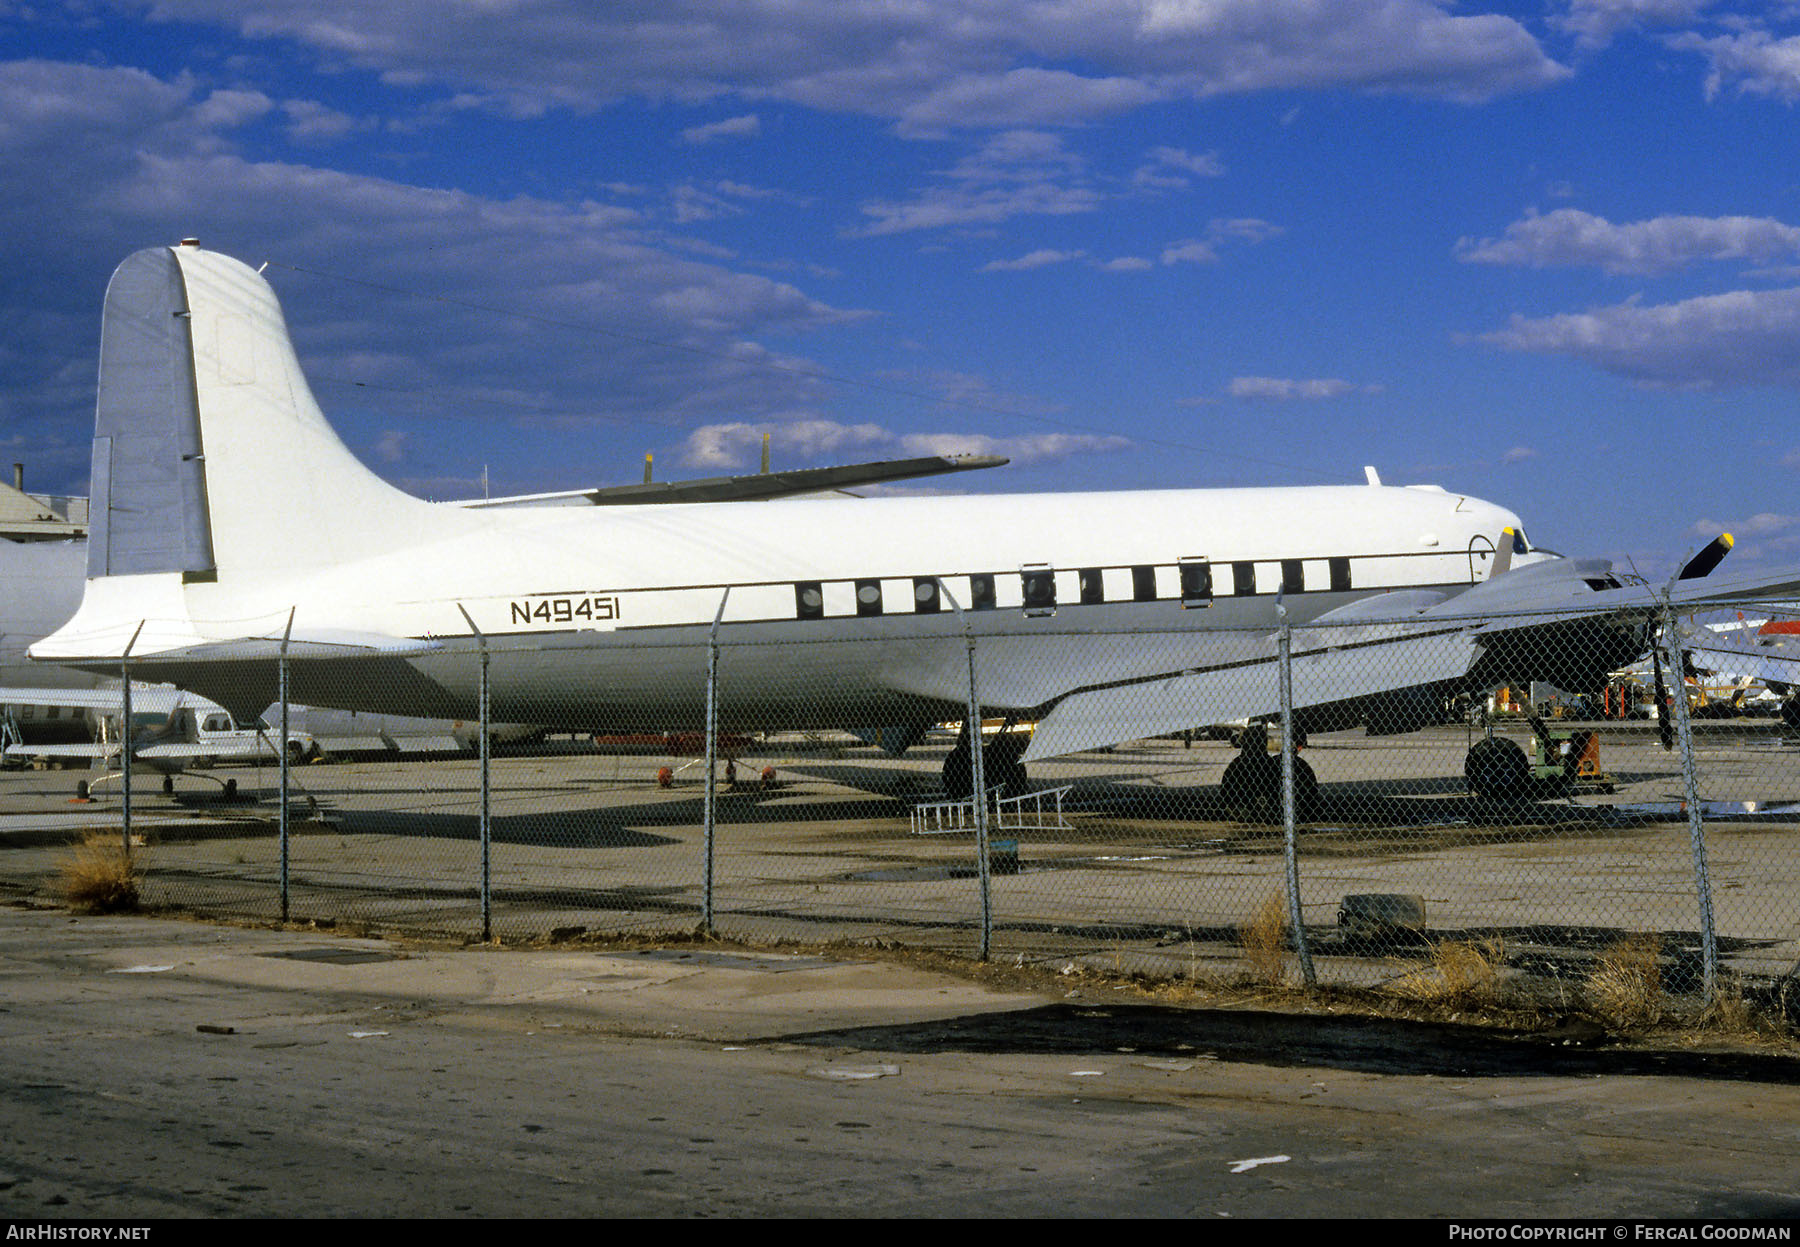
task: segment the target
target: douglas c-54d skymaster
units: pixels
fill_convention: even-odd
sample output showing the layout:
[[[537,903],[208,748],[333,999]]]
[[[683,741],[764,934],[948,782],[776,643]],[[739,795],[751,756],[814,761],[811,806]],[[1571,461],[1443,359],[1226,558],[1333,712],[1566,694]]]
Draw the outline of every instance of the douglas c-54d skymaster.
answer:
[[[453,508],[418,500],[380,481],[336,437],[310,394],[269,284],[242,263],[186,243],[135,252],[114,273],[105,301],[93,465],[88,583],[76,617],[30,650],[33,659],[115,671],[128,651],[133,673],[193,689],[246,718],[271,702],[285,644],[294,701],[400,714],[467,719],[476,712],[482,643],[492,653],[492,717],[579,730],[601,723],[684,730],[704,724],[704,652],[716,615],[730,666],[717,703],[721,729],[895,725],[913,731],[966,714],[969,672],[964,629],[974,636],[982,710],[1038,722],[1025,761],[1277,711],[1274,637],[1279,610],[1291,625],[1351,623],[1296,632],[1294,703],[1330,721],[1416,727],[1444,692],[1536,678],[1579,689],[1643,653],[1660,596],[1638,579],[1532,548],[1511,511],[1433,487],[1365,486],[1069,494],[676,503],[652,507]],[[1665,591],[1676,603],[1691,598],[1726,546],[1715,542]],[[1709,597],[1793,592],[1800,574],[1754,583],[1708,579]],[[1548,623],[1532,612],[1548,607],[1582,616]]]

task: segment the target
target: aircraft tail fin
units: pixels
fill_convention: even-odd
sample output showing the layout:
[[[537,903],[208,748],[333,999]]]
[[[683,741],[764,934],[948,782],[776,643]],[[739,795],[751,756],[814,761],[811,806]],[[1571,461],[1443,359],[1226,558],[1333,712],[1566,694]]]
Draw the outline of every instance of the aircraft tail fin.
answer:
[[[255,580],[288,575],[424,537],[433,508],[381,481],[355,457],[326,423],[303,376],[274,293],[258,272],[190,242],[138,251],[121,264],[108,287],[104,312],[93,462],[89,577],[93,578],[179,572],[184,583]]]

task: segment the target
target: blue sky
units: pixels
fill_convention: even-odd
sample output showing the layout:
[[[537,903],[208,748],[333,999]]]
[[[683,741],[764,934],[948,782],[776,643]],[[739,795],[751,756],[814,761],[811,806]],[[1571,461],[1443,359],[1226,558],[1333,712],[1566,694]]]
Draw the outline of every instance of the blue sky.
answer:
[[[0,3],[0,223],[0,439],[37,489],[84,492],[100,300],[112,268],[131,250],[188,236],[268,269],[326,414],[376,471],[426,497],[523,492],[634,480],[650,450],[663,477],[753,469],[762,431],[785,466],[967,449],[1012,455],[1013,467],[939,487],[998,491],[1337,483],[1376,465],[1387,483],[1431,482],[1512,506],[1539,543],[1658,570],[1723,527],[1739,534],[1738,561],[1800,562],[1800,4],[1693,0],[1330,0],[674,0],[586,5],[554,0]]]

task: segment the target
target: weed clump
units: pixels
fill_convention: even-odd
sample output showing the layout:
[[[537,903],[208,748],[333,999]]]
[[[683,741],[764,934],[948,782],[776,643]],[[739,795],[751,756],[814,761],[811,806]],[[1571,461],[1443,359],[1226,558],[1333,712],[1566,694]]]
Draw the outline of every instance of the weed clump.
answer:
[[[114,913],[135,910],[140,902],[139,885],[141,871],[117,833],[100,832],[93,834],[72,849],[60,865],[61,886],[66,903],[72,908],[85,913]]]
[[[1442,942],[1432,948],[1430,960],[1386,986],[1390,993],[1421,1003],[1440,1004],[1493,1003],[1499,995],[1500,972],[1504,965],[1505,953],[1504,941],[1497,936],[1486,939]]]
[[[1663,987],[1661,965],[1662,937],[1657,933],[1640,932],[1619,940],[1597,958],[1595,967],[1586,980],[1585,991],[1590,1010],[1600,1019],[1619,1028],[1630,1029],[1652,1026],[1663,1017]]]
[[[1277,986],[1285,981],[1291,943],[1285,903],[1280,894],[1271,894],[1249,921],[1239,927],[1240,941],[1252,976],[1262,982]]]

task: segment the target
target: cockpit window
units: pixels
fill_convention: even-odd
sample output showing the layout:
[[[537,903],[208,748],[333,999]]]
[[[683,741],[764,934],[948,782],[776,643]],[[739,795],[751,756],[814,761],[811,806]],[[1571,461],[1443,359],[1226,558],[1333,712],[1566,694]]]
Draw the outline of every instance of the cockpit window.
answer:
[[[1524,554],[1530,552],[1531,546],[1522,528],[1513,530],[1512,550],[1514,554]]]

